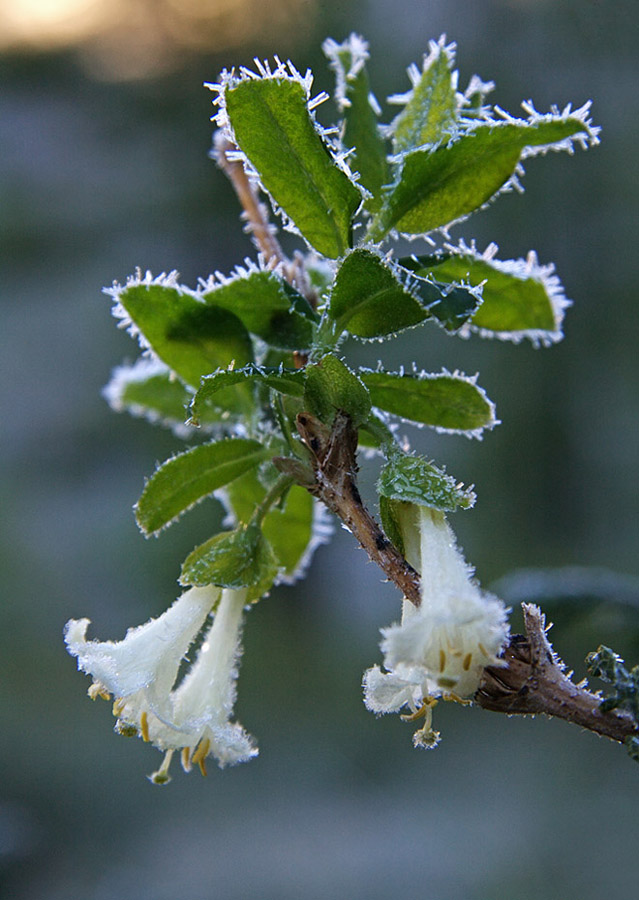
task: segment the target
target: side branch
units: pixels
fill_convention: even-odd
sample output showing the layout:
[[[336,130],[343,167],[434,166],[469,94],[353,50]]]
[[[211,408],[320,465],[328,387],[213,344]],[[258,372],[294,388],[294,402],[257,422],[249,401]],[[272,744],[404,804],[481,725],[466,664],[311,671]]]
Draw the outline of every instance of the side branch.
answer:
[[[527,635],[513,635],[503,653],[504,667],[487,667],[474,700],[485,709],[508,714],[543,714],[560,718],[616,741],[623,742],[628,737],[639,734],[639,728],[630,716],[614,710],[604,711],[600,709],[601,697],[588,691],[584,684],[575,684],[564,671],[564,664],[555,653],[546,635],[545,616],[536,605],[522,604]]]

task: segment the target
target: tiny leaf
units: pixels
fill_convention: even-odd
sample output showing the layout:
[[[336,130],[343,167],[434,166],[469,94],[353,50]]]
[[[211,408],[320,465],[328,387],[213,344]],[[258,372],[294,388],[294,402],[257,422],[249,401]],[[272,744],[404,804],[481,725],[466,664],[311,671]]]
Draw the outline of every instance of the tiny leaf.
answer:
[[[475,503],[475,495],[473,491],[462,486],[452,477],[422,457],[412,456],[398,452],[392,456],[382,469],[377,485],[377,489],[380,495],[392,500],[404,501],[423,506],[427,506],[445,512],[453,511],[459,507],[470,508]]]
[[[337,411],[342,410],[349,414],[355,426],[367,419],[371,409],[371,402],[368,390],[359,378],[343,362],[329,353],[316,364],[307,366],[304,400],[307,410],[327,424],[331,423]]]
[[[474,380],[458,374],[416,374],[410,375],[377,371],[359,370],[360,378],[369,390],[373,405],[411,422],[430,426],[442,431],[466,433],[470,436],[479,436],[483,428],[492,428],[495,424],[494,407],[482,389],[475,384]]]
[[[301,79],[288,76],[282,70],[271,77],[251,78],[229,82],[224,93],[226,109],[235,141],[259,175],[263,187],[305,238],[318,252],[330,258],[341,256],[351,244],[351,221],[362,200],[361,194],[332,156],[308,109],[308,91]]]
[[[180,579],[181,585],[197,585],[201,586],[212,584],[234,589],[249,587],[247,601],[259,599],[272,585],[278,573],[277,564],[272,550],[258,525],[250,524],[246,526],[240,526],[236,531],[219,533],[192,551],[183,563]]]
[[[169,459],[161,465],[147,482],[135,509],[136,517],[139,526],[146,535],[156,534],[201,500],[257,465],[269,456],[269,449],[253,440],[236,438],[200,445]]]

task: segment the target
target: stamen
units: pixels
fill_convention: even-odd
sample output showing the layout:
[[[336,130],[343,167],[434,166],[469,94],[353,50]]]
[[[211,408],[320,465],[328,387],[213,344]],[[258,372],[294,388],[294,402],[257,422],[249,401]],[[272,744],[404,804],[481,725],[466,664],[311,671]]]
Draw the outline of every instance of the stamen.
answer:
[[[446,654],[444,650],[440,648],[439,655],[439,668],[440,672],[444,672],[446,665]]]
[[[166,751],[163,762],[158,770],[148,777],[152,783],[161,785],[169,783],[171,779],[168,773],[169,768],[173,754],[173,748]]]
[[[181,755],[181,764],[183,769],[186,773],[190,772],[192,767],[191,756],[191,748],[187,747],[182,748]]]
[[[90,699],[94,700],[98,697],[106,700],[110,700],[110,695],[106,688],[99,682],[94,682],[88,689],[87,693]]]
[[[481,652],[487,659],[491,659],[491,656],[481,642],[478,642],[478,647]]]
[[[114,701],[112,709],[112,714],[116,717],[120,716],[125,706],[125,702],[123,698],[119,698]]]
[[[145,742],[150,742],[148,723],[148,715],[145,710],[140,717],[140,728],[142,737]]]
[[[211,744],[210,739],[206,738],[207,739],[202,739],[196,748],[191,758],[191,763],[199,766],[202,775],[206,776],[207,774],[205,762],[205,759],[209,751]]]
[[[472,660],[472,653],[468,652],[464,658],[462,663],[462,667],[464,671],[468,671],[470,667]]]

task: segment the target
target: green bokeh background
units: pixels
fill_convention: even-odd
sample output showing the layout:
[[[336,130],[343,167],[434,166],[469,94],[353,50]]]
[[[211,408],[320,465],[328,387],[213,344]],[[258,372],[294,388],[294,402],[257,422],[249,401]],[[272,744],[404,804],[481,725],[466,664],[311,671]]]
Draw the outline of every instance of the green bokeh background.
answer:
[[[636,306],[638,74],[636,3],[578,0],[365,0],[310,6],[306,25],[282,40],[265,30],[259,46],[184,53],[170,72],[137,80],[97,77],[79,52],[5,52],[0,58],[0,183],[2,467],[0,681],[0,893],[15,900],[135,898],[139,900],[338,900],[413,900],[516,900],[636,895],[639,871],[636,849],[639,769],[620,748],[558,722],[508,719],[477,710],[437,709],[443,741],[435,753],[412,750],[409,727],[394,717],[376,721],[362,706],[360,684],[363,669],[380,660],[377,629],[398,617],[398,598],[343,530],[318,552],[306,582],[278,590],[248,615],[238,710],[240,720],[259,740],[261,756],[239,769],[176,777],[164,790],[143,778],[160,762],[156,750],[113,735],[109,705],[86,700],[87,681],[64,651],[60,632],[68,617],[90,616],[97,637],[114,637],[165,608],[176,595],[179,563],[221,515],[214,502],[202,505],[170,533],[146,542],[137,531],[130,510],[154,464],[181,446],[172,435],[111,412],[99,395],[113,365],[137,354],[133,342],[116,328],[100,288],[140,267],[157,272],[176,268],[188,284],[216,269],[226,271],[254,251],[239,229],[232,192],[209,159],[211,96],[200,86],[224,67],[275,51],[315,70],[317,91],[331,85],[318,49],[323,37],[360,30],[372,43],[372,83],[379,97],[407,89],[404,69],[442,32],[458,42],[461,85],[475,72],[498,83],[494,101],[513,112],[531,95],[538,109],[592,98],[603,145],[590,152],[529,162],[523,198],[513,194],[452,232],[484,245],[495,239],[503,259],[536,249],[542,262],[553,260],[575,307],[567,314],[565,342],[547,351],[490,342],[453,340],[438,330],[418,329],[387,345],[391,362],[477,371],[504,424],[480,442],[419,432],[414,443],[479,491],[477,508],[453,518],[461,543],[485,585],[521,567],[591,566],[638,577],[639,327]],[[619,603],[550,603],[556,647],[581,674],[584,654],[601,640],[639,661],[637,582],[611,580],[602,591]],[[376,344],[347,348],[353,359],[374,364],[383,349]],[[363,488],[371,491],[375,465],[364,469]]]

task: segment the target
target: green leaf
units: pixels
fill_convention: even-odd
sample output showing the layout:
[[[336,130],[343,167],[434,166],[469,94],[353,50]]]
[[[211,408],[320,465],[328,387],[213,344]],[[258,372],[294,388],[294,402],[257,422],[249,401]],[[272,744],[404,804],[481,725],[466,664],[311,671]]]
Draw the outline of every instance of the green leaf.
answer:
[[[332,156],[308,109],[308,91],[301,81],[279,70],[271,77],[245,79],[228,83],[224,94],[227,114],[234,133],[234,139],[259,175],[263,187],[311,245],[320,253],[330,258],[341,256],[351,244],[351,224],[353,216],[362,201],[361,194]]]
[[[155,534],[176,520],[181,514],[218,489],[257,465],[270,455],[269,449],[253,440],[237,438],[200,445],[170,459],[161,465],[147,482],[135,509],[137,522],[142,531],[148,535]]]
[[[398,266],[412,272],[414,276],[410,283],[411,289],[428,311],[428,315],[434,317],[444,329],[452,333],[462,328],[476,312],[483,302],[482,287],[456,283],[446,283],[447,279],[441,280],[425,271],[418,257],[408,257],[398,260]]]
[[[589,135],[589,127],[578,115],[538,117],[531,121],[517,120],[476,126],[449,144],[430,149],[416,150],[405,155],[397,182],[386,194],[384,205],[369,227],[369,240],[380,240],[392,229],[405,234],[419,234],[446,227],[464,218],[488,202],[511,180],[526,148],[540,147],[561,149],[570,147],[570,138],[576,135]]]
[[[258,383],[284,394],[300,397],[304,394],[304,380],[305,374],[303,370],[289,369],[282,367],[262,367],[251,364],[240,369],[224,370],[202,377],[201,385],[192,400],[190,408],[191,416],[189,424],[200,424],[202,414],[206,415],[207,410],[216,405],[218,396],[226,396],[229,387],[240,384],[253,385]]]
[[[377,484],[377,489],[380,495],[392,500],[403,501],[448,512],[453,511],[459,507],[466,509],[473,506],[476,498],[472,489],[465,488],[452,477],[422,457],[412,456],[398,452],[392,456],[382,469]]]
[[[186,429],[185,422],[188,416],[188,408],[193,398],[193,393],[182,382],[171,375],[170,370],[162,364],[140,357],[133,366],[121,366],[114,370],[110,381],[103,392],[112,409],[119,412],[125,410],[132,415],[143,417],[153,423],[157,423],[176,429]],[[221,423],[224,419],[222,413],[206,404],[202,404],[200,418],[198,423],[206,427]]]
[[[309,555],[309,548],[313,541],[314,499],[307,490],[297,485],[293,485],[288,492],[282,506],[271,509],[262,522],[262,531],[269,542],[276,558],[280,571],[278,582],[290,583],[300,576]],[[224,491],[224,498],[235,516],[241,522],[248,522],[254,510],[263,499],[267,491],[259,479],[257,472],[253,470],[230,484]]]
[[[448,330],[455,330],[461,327],[476,310],[481,301],[480,293],[463,286],[440,284],[415,275],[409,268],[390,263],[371,251],[356,249],[347,255],[337,271],[330,299],[329,314],[335,319],[338,332],[345,328],[353,335],[364,338],[375,338],[393,334],[434,317]]]
[[[329,353],[316,364],[307,366],[304,400],[307,410],[328,425],[332,422],[337,411],[342,410],[349,414],[355,426],[366,420],[371,410],[371,401],[368,391],[360,379],[342,362]]]
[[[277,563],[272,550],[258,525],[251,524],[230,532],[223,532],[216,535],[192,551],[184,561],[179,581],[183,585],[194,585],[203,586],[211,584],[234,589],[249,587],[247,602],[259,599],[272,585],[278,573]]]
[[[530,253],[527,260],[498,261],[464,247],[457,253],[423,258],[417,271],[422,276],[454,281],[464,280],[473,285],[484,283],[482,291],[483,302],[470,320],[470,325],[485,335],[495,335],[516,340],[526,336],[535,341],[547,343],[559,340],[562,336],[561,327],[563,311],[567,304],[560,282],[554,274],[554,265],[540,266],[534,253]]]
[[[202,299],[208,304],[225,309],[237,316],[248,331],[260,337],[272,346],[283,349],[299,350],[308,349],[313,341],[313,321],[318,318],[304,297],[282,279],[269,271],[255,270],[231,279],[221,284],[213,284],[212,289],[203,291]]]
[[[358,35],[352,34],[341,45],[330,39],[324,42],[323,49],[336,75],[336,99],[344,120],[343,146],[354,151],[349,157],[349,164],[352,170],[359,172],[359,181],[373,196],[366,201],[367,210],[376,211],[381,203],[381,188],[389,179],[386,144],[380,133],[376,100],[372,97],[366,65],[369,56],[367,43]]]
[[[428,313],[414,296],[400,283],[390,267],[380,256],[370,251],[357,249],[347,255],[337,271],[330,298],[329,313],[336,322],[339,331],[347,328],[350,333],[359,337],[372,338],[387,335],[418,324],[428,317]]]
[[[477,437],[484,428],[492,428],[495,424],[494,407],[482,389],[475,384],[474,380],[458,374],[424,374],[404,375],[395,373],[360,370],[358,375],[369,390],[373,405],[411,422],[431,426],[443,431],[461,432]]]
[[[406,105],[390,126],[395,153],[403,153],[428,143],[437,143],[452,132],[456,124],[458,109],[456,90],[452,83],[451,70],[454,60],[454,46],[446,46],[441,38],[439,42],[431,41],[430,52],[424,61],[422,73],[414,65],[408,70],[415,87],[406,95],[389,99],[393,101],[406,101]]]
[[[150,345],[156,355],[185,382],[195,388],[199,386],[200,377],[232,362],[242,365],[252,361],[252,348],[249,334],[240,320],[233,314],[222,308],[204,303],[191,292],[174,284],[168,279],[156,281],[133,279],[124,287],[115,288],[113,294],[118,304],[114,312],[126,322],[130,322],[130,331],[140,334],[142,346]],[[246,408],[248,398],[238,395],[235,401]]]

